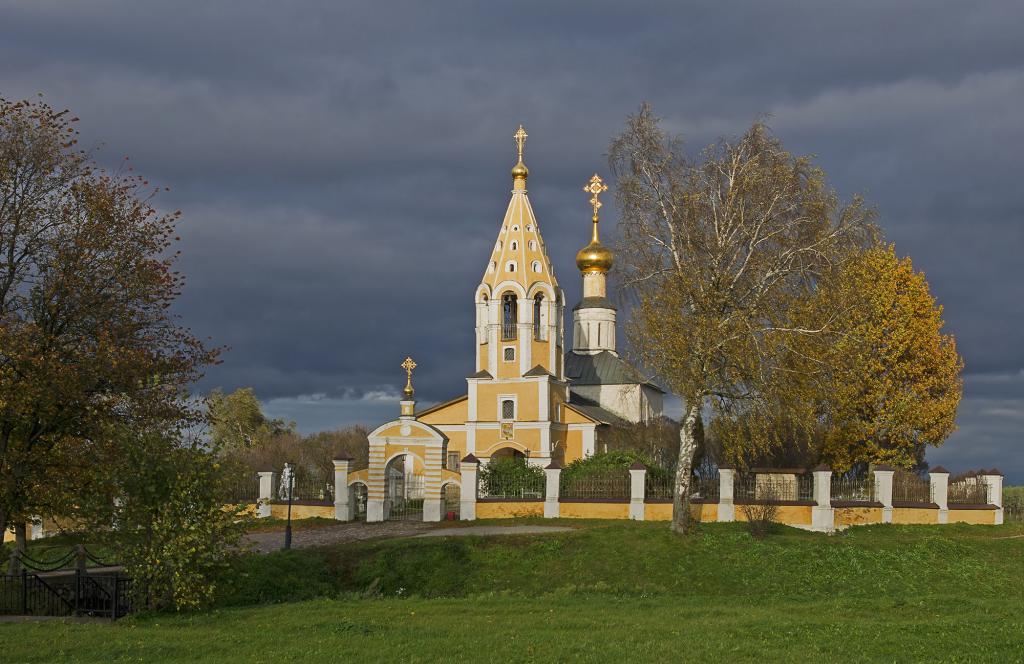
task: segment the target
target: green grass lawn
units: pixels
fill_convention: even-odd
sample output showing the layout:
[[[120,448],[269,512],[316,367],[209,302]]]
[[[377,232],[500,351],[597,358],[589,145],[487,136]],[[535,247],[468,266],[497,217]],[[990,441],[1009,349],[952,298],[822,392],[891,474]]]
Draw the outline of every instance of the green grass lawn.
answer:
[[[218,608],[210,612],[175,616],[140,616],[113,624],[0,623],[2,661],[315,661],[849,661],[1022,661],[1024,649],[1024,526],[865,527],[828,537],[785,528],[763,540],[753,540],[738,524],[706,524],[690,539],[672,536],[664,523],[566,522],[581,528],[571,533],[536,536],[437,538],[379,541],[242,558],[221,590]]]

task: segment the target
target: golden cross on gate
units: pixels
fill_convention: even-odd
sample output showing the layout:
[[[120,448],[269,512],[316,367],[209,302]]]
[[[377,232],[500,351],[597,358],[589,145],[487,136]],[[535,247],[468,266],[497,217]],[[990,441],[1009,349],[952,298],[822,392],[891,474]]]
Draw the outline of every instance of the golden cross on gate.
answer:
[[[407,356],[400,366],[407,371],[407,384],[403,391],[404,396],[406,399],[410,399],[414,392],[411,381],[412,371],[418,366],[412,358]]]
[[[595,173],[590,180],[589,184],[584,186],[583,191],[593,194],[589,201],[593,208],[594,219],[596,220],[598,216],[598,211],[602,204],[599,199],[599,195],[608,189],[607,185],[603,183],[602,179]]]
[[[514,136],[514,138],[517,144],[519,161],[522,161],[523,150],[525,141],[528,136],[522,124],[519,127]]]

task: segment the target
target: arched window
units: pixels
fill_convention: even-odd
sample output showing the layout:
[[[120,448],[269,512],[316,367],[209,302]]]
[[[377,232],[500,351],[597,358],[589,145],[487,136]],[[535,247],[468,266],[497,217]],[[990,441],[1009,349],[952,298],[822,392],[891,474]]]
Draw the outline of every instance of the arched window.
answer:
[[[544,330],[542,324],[542,314],[544,297],[542,293],[538,293],[534,298],[533,311],[534,336],[536,340],[543,340],[543,334]]]
[[[518,249],[518,242],[513,240],[510,244],[510,250],[514,251]]]
[[[542,267],[540,262],[538,261],[533,261],[532,266],[533,272],[538,273],[542,272]]]
[[[515,293],[511,292],[505,292],[502,297],[502,309],[503,313],[502,324],[502,340],[513,340],[517,338],[517,298]]]
[[[506,266],[506,271],[509,272],[515,272],[516,270],[516,266],[517,266],[515,261],[509,261]]]
[[[537,248],[537,244],[535,240],[530,240],[528,244],[529,248],[531,251],[535,251]]]

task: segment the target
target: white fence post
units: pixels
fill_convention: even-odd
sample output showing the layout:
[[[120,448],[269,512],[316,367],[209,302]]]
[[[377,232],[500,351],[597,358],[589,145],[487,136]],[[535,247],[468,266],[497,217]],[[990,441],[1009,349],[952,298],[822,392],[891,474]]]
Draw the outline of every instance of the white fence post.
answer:
[[[929,471],[929,480],[933,502],[938,505],[938,523],[943,524],[948,523],[948,486],[949,472],[941,466],[937,466]]]
[[[348,485],[348,476],[350,463],[351,459],[347,457],[333,459],[335,498],[334,496],[335,515],[335,519],[341,521],[350,521],[352,518],[352,507],[350,503],[350,491]]]
[[[982,471],[982,478],[987,486],[987,503],[996,506],[994,521],[994,525],[1000,525],[1004,523],[1003,499],[1003,475],[997,468],[992,470]]]
[[[559,496],[561,465],[556,459],[550,463],[545,469],[546,483],[544,510],[544,518],[556,518],[560,516],[560,509]]]
[[[259,481],[259,499],[257,513],[257,518],[266,518],[271,516],[271,507],[270,502],[274,499],[272,495],[274,480],[277,473],[273,471],[258,471]]]
[[[716,521],[721,522],[731,522],[735,520],[734,489],[735,471],[732,467],[726,466],[719,466],[720,486]]]
[[[633,520],[645,520],[645,479],[647,470],[645,465],[638,460],[629,468],[630,478],[630,495],[629,518]]]
[[[834,530],[834,511],[831,505],[831,481],[832,471],[827,465],[819,465],[813,472],[813,493],[816,504],[812,509],[812,529],[817,531],[830,532]]]
[[[890,466],[882,464],[875,467],[874,470],[875,490],[876,500],[882,504],[882,523],[892,523],[893,515],[893,487],[894,469]]]
[[[476,520],[476,507],[478,492],[478,477],[479,459],[472,454],[468,454],[461,460],[460,469],[461,474],[460,487],[460,520]]]

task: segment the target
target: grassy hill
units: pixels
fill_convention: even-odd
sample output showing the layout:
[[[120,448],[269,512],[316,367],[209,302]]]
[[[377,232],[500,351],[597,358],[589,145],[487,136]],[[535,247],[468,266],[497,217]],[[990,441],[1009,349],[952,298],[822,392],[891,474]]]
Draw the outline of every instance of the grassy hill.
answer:
[[[379,541],[242,558],[223,588],[216,611],[192,615],[138,617],[112,625],[0,624],[5,661],[603,661],[730,660],[745,661],[1018,661],[1024,648],[1024,526],[866,527],[827,537],[785,528],[763,540],[754,540],[737,524],[707,524],[691,539],[672,536],[663,523],[565,522],[581,528],[571,533],[531,536],[432,538]]]

